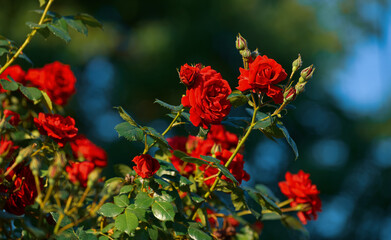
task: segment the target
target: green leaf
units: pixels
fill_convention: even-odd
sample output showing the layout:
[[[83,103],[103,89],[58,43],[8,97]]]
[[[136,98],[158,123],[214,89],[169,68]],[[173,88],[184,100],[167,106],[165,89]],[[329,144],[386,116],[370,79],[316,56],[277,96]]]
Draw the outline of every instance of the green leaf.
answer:
[[[248,100],[247,96],[243,94],[238,90],[234,90],[227,98],[230,102],[233,107],[238,107],[243,105],[247,103],[248,101]]]
[[[166,139],[159,133],[153,128],[149,127],[147,127],[145,131],[148,136],[149,136],[156,141],[159,146],[159,148],[166,151],[171,148]]]
[[[83,34],[87,36],[88,34],[88,29],[81,20],[76,20],[71,16],[66,16],[68,17],[63,17],[68,25],[69,26],[78,32]]]
[[[115,196],[114,199],[114,204],[121,208],[124,208],[128,206],[130,202],[129,197],[128,199],[127,195],[118,195],[120,196]]]
[[[147,209],[137,208],[136,208],[134,204],[131,204],[127,209],[134,213],[140,221],[148,221],[147,218],[147,217],[149,218],[146,213]]]
[[[133,190],[133,186],[131,185],[123,185],[125,186],[121,187],[120,192],[120,194],[128,193],[132,191]]]
[[[276,125],[283,133],[288,143],[291,147],[294,152],[295,156],[295,159],[296,161],[299,156],[298,150],[296,144],[292,138],[291,138],[287,129],[282,124],[278,124],[278,122]]]
[[[29,28],[34,29],[42,29],[47,27],[49,25],[47,24],[39,24],[31,22],[26,22],[26,24]]]
[[[72,222],[71,219],[66,216],[64,216],[64,217],[60,224],[60,227],[62,227],[66,225],[71,223]],[[52,216],[54,221],[57,222],[58,219],[60,215],[58,212],[50,212],[51,216]]]
[[[158,219],[162,221],[172,221],[174,220],[175,212],[173,207],[171,203],[157,201],[152,204],[152,212],[154,216]]]
[[[4,79],[1,79],[0,82],[2,86],[3,89],[5,90],[14,91],[18,89],[19,87],[19,86],[16,82],[12,81],[8,81]]]
[[[129,123],[131,125],[137,127],[139,126],[131,116],[120,106],[119,107],[115,107],[113,108],[117,109],[122,119]]]
[[[75,15],[74,19],[75,18],[77,20],[81,20],[83,23],[92,27],[97,27],[103,29],[103,27],[101,23],[96,19],[92,16],[88,14],[84,13],[80,13],[82,14]]]
[[[5,48],[0,48],[0,56],[4,55],[5,53],[9,53],[9,50]]]
[[[173,228],[176,235],[178,236],[182,236],[187,234],[187,230],[186,226],[180,223],[176,222],[173,223]]]
[[[244,197],[244,191],[240,188],[235,188],[231,193],[231,200],[234,206],[237,211],[244,210],[246,209],[246,205]]]
[[[51,112],[53,109],[53,107],[52,102],[50,98],[47,94],[47,93],[41,90],[41,93],[43,97],[45,104],[48,108]]]
[[[176,112],[180,111],[183,107],[183,105],[176,106],[172,105],[169,104],[162,101],[158,99],[157,100],[156,98],[154,103],[156,103],[174,112]]]
[[[261,219],[262,215],[262,207],[260,206],[258,197],[254,192],[250,191],[244,191],[244,197],[248,208],[251,212],[257,219]]]
[[[21,85],[20,84],[19,88],[23,95],[27,97],[29,100],[36,101],[40,100],[42,98],[42,94],[40,90],[36,88],[32,87],[25,87]]]
[[[147,193],[143,192],[139,192],[136,197],[135,200],[135,206],[139,208],[147,209],[151,206],[154,201],[154,199],[150,197],[149,196]]]
[[[47,24],[48,29],[56,36],[63,40],[67,43],[69,43],[71,39],[71,38],[68,32],[61,26],[57,24]]]
[[[105,203],[98,211],[99,214],[106,217],[114,217],[118,215],[123,212],[124,209],[120,207],[119,207],[113,203]]]
[[[285,227],[299,232],[301,236],[300,240],[301,239],[309,239],[309,234],[308,232],[297,218],[294,217],[289,215],[284,215],[281,219],[281,221]]]
[[[201,155],[200,157],[205,160],[209,162],[211,162],[215,164],[220,164],[221,160],[214,158],[215,157]]]
[[[115,220],[115,226],[117,229],[126,233],[129,235],[134,231],[135,231],[139,224],[137,216],[129,210],[125,210],[125,212],[117,217]]]
[[[175,156],[179,158],[185,162],[194,163],[198,165],[208,164],[209,163],[201,159],[190,157],[185,153],[181,151],[177,150],[176,150],[173,152],[174,156]]]
[[[212,240],[212,237],[208,235],[208,234],[201,230],[197,228],[191,227],[189,227],[188,232],[189,235],[192,239],[197,240]]]
[[[115,164],[114,167],[114,172],[117,174],[123,176],[121,177],[125,177],[128,175],[126,174],[131,174],[133,172],[131,168],[128,166],[124,164]]]
[[[258,194],[261,206],[269,210],[277,213],[281,215],[282,213],[280,209],[276,203],[267,197],[262,195],[263,194]]]
[[[46,1],[47,0],[39,0],[40,6],[41,7],[45,5]]]
[[[264,129],[272,125],[274,120],[274,118],[269,116],[268,118],[268,115],[264,114],[265,117],[262,118],[258,121],[255,123],[254,128],[255,129]],[[262,119],[265,119],[263,118],[267,118],[266,119],[262,121]]]
[[[151,240],[158,240],[158,231],[157,229],[153,227],[149,227],[148,230],[148,234]]]
[[[196,203],[198,204],[206,200],[204,198],[200,196],[195,193],[191,192],[190,194],[190,198]]]
[[[127,140],[132,141],[143,141],[144,135],[143,131],[139,128],[131,125],[127,122],[123,122],[115,126],[115,130],[116,130],[120,137],[125,137]]]

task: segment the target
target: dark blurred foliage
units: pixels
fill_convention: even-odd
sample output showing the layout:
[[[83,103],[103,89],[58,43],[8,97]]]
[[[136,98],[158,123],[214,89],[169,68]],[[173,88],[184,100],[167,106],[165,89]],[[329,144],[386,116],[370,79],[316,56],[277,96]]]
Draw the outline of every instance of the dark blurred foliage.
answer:
[[[201,63],[211,66],[230,82],[232,88],[237,87],[237,78],[242,61],[234,46],[235,37],[239,31],[248,41],[250,48],[275,59],[290,73],[291,63],[300,52],[305,66],[315,63],[317,69],[305,93],[295,101],[296,109],[290,110],[284,121],[299,148],[300,156],[296,163],[289,148],[283,141],[275,143],[256,133],[251,136],[245,154],[252,179],[250,183],[263,182],[278,193],[277,182],[283,180],[285,171],[297,172],[299,168],[310,173],[313,181],[321,191],[324,205],[319,221],[308,223],[308,228],[313,239],[386,239],[391,236],[390,177],[389,151],[383,150],[391,147],[391,141],[384,141],[385,137],[390,136],[390,120],[383,120],[379,123],[367,118],[360,118],[345,112],[327,90],[335,71],[341,71],[344,58],[356,41],[368,35],[381,36],[382,30],[375,18],[365,14],[367,5],[375,3],[386,9],[387,1],[368,1],[362,0],[332,1],[260,0],[138,1],[71,0],[67,1],[55,1],[52,10],[65,15],[81,12],[92,14],[104,24],[104,30],[90,29],[88,38],[72,32],[72,42],[67,45],[60,40],[53,38],[46,40],[38,36],[25,51],[37,68],[56,59],[71,65],[78,78],[78,92],[67,108],[70,114],[76,118],[80,131],[108,150],[110,166],[106,170],[105,175],[113,176],[113,165],[117,163],[130,163],[131,158],[140,152],[142,146],[118,139],[113,128],[120,120],[112,106],[121,105],[139,121],[161,130],[167,126],[169,119],[161,117],[168,112],[153,102],[157,98],[172,104],[179,104],[185,88],[180,84],[176,69],[185,63]],[[38,8],[38,0],[2,1],[0,11],[0,33],[20,44],[29,30],[23,22],[37,20],[39,16],[29,10]],[[262,239],[289,239],[288,233],[279,222],[266,222]],[[245,114],[240,110],[235,110],[232,114]],[[170,133],[185,134],[181,129]],[[20,62],[26,69],[30,66],[26,63]]]

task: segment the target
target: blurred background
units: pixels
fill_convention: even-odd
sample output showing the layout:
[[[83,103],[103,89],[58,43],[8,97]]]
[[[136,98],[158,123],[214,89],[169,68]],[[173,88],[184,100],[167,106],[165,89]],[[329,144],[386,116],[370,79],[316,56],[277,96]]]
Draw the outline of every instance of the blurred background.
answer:
[[[67,45],[61,40],[52,37],[47,40],[40,36],[35,37],[25,51],[37,67],[56,60],[71,65],[77,77],[77,93],[67,107],[71,116],[75,117],[80,131],[108,151],[110,164],[105,171],[106,176],[114,176],[113,165],[117,163],[129,163],[133,156],[141,151],[143,146],[127,142],[119,138],[113,128],[121,121],[113,106],[122,106],[140,122],[161,130],[165,129],[170,120],[163,116],[168,112],[152,102],[157,98],[177,106],[186,88],[180,84],[176,69],[185,63],[201,63],[212,66],[229,82],[232,88],[237,87],[237,78],[242,61],[234,45],[236,35],[240,32],[247,40],[251,49],[258,48],[260,52],[276,60],[290,73],[291,63],[300,52],[305,66],[315,63],[316,71],[304,94],[295,101],[296,109],[289,112],[284,121],[299,149],[300,156],[296,163],[290,148],[282,141],[276,143],[267,139],[260,133],[253,133],[245,151],[246,167],[252,178],[248,184],[262,183],[270,187],[282,198],[277,186],[287,170],[295,173],[300,169],[310,173],[312,180],[321,192],[323,208],[317,221],[311,221],[307,226],[312,239],[391,239],[391,110],[389,106],[391,99],[391,2],[386,0],[327,0],[256,0],[140,1],[67,0],[54,2],[52,10],[67,15],[83,12],[91,14],[103,23],[104,30],[90,29],[88,38],[71,31],[72,41]],[[25,21],[37,21],[40,16],[30,11],[39,8],[38,0],[7,1],[3,0],[0,9],[0,24],[1,34],[21,44],[29,31]],[[267,222],[261,239],[297,239],[277,222]],[[28,63],[19,61],[25,69],[30,67]],[[185,133],[177,130],[170,135]]]

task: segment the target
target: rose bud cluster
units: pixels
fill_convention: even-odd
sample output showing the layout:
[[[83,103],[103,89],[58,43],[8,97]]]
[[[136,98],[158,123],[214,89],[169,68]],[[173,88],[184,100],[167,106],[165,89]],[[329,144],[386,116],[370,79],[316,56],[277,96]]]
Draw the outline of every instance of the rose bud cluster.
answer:
[[[75,121],[71,116],[64,117],[60,115],[56,114],[51,114],[39,113],[38,118],[34,118],[34,122],[40,134],[48,136],[58,143],[59,147],[64,147],[65,143],[72,141],[76,137],[78,130],[75,126]]]
[[[317,219],[317,212],[321,212],[321,201],[318,195],[321,193],[317,189],[316,185],[312,184],[311,180],[309,179],[310,175],[301,170],[296,174],[292,174],[288,171],[285,176],[286,180],[287,181],[279,182],[279,186],[281,191],[287,198],[293,200],[290,204],[291,207],[297,207],[302,204],[305,209],[303,211],[299,211],[297,214],[300,220],[303,224],[307,224],[307,220]]]
[[[220,124],[223,119],[229,114],[231,107],[231,103],[227,98],[230,93],[231,95],[231,89],[227,81],[222,78],[221,74],[214,70],[209,66],[202,68],[197,76],[193,81],[192,85],[189,85],[185,96],[183,96],[181,101],[183,106],[190,108],[190,120],[195,127],[202,126],[205,130],[212,124]]]
[[[136,164],[133,168],[138,175],[143,178],[149,178],[153,176],[160,168],[160,164],[159,164],[158,160],[157,160],[148,154],[143,154],[133,158],[132,162]]]
[[[275,103],[279,104],[283,103],[283,93],[281,88],[275,85],[286,79],[287,74],[280,64],[278,64],[274,59],[269,59],[266,55],[262,56],[259,55],[254,61],[249,64],[249,69],[240,68],[239,85],[237,89],[243,92],[247,91],[251,91],[255,93],[265,93],[268,97],[272,98]]]
[[[103,168],[107,166],[107,155],[105,151],[101,148],[97,146],[83,135],[78,135],[70,144],[72,149],[73,155],[76,159],[82,160],[82,162],[70,162],[68,166],[66,166],[66,172],[67,170],[69,180],[74,183],[79,183],[81,186],[86,187],[88,182],[89,176],[94,169],[99,168]]]
[[[34,204],[36,198],[38,194],[34,177],[29,167],[22,164],[18,164],[14,169],[13,168],[5,178],[8,183],[0,182],[0,189],[1,197],[5,201],[4,210],[10,213],[17,215],[21,215],[25,213],[25,208],[30,205]],[[42,187],[42,180],[40,184],[41,189]]]
[[[16,82],[23,84],[25,83],[25,76],[26,74],[24,70],[18,65],[15,65],[8,67],[4,72],[0,74],[0,79],[1,79],[9,81],[8,76],[9,76]],[[3,93],[7,91],[3,89],[1,85],[0,86],[0,93]]]
[[[71,70],[69,65],[63,64],[57,61],[52,63],[48,64],[41,68],[37,68],[29,69],[25,77],[29,84],[40,89],[41,90],[45,91],[53,102],[58,105],[65,105],[68,101],[71,96],[76,92],[75,86],[76,78]]]

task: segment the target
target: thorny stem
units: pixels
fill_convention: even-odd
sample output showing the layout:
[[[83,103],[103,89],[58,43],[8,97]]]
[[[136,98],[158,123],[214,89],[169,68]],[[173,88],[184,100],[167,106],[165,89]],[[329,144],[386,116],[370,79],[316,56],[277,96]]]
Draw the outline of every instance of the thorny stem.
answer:
[[[28,45],[35,34],[36,34],[37,30],[38,29],[33,29],[30,34],[29,34],[24,42],[14,55],[13,55],[11,59],[9,59],[6,63],[0,70],[0,74],[4,72],[6,68],[10,66],[14,61],[22,52],[24,48]],[[49,0],[38,23],[38,25],[41,25],[43,23],[49,9],[54,0]]]

